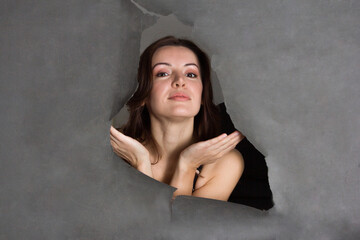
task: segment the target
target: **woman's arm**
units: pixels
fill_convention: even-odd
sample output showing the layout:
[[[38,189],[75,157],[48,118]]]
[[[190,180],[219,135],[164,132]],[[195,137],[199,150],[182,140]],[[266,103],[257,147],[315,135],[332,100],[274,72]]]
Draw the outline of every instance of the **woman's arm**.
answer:
[[[225,155],[215,163],[204,165],[201,174],[202,177],[198,178],[195,187],[195,191],[192,193],[193,182],[196,170],[192,168],[184,168],[178,167],[174,175],[173,180],[171,185],[177,188],[173,195],[173,199],[179,195],[187,195],[220,200],[227,201],[243,172],[244,168],[244,163],[242,155],[235,149]]]
[[[152,178],[153,178],[153,172],[152,174],[151,164],[142,164],[140,165],[136,168],[136,169],[141,172]],[[150,159],[148,162],[150,163]]]
[[[112,146],[114,152],[119,156],[127,161],[131,165],[138,170],[149,176],[153,178],[153,173],[152,173],[150,157],[148,150],[144,147],[141,143],[134,139],[125,135],[111,126],[110,131],[110,142]]]
[[[173,198],[174,200],[176,196],[181,195],[192,195],[193,183],[196,171],[196,168],[184,163],[180,158],[175,171],[172,179],[170,183],[170,185],[178,189],[174,192],[172,200]]]
[[[234,149],[228,153],[223,157],[213,164],[204,166],[201,173],[204,177],[198,179],[195,186],[195,190],[192,195],[199,197],[215,199],[227,201],[239,180],[243,172],[244,168],[244,161],[241,153]]]
[[[179,195],[190,195],[213,198],[226,201],[241,175],[243,167],[243,161],[240,153],[231,151],[241,139],[242,135],[238,132],[235,132],[229,135],[223,134],[210,140],[194,144],[187,148],[181,153],[176,170],[171,181],[170,185],[177,188],[173,195],[173,199]],[[202,189],[205,185],[200,188],[197,182],[197,190],[192,193],[193,185],[196,169],[199,165],[204,165],[201,176],[206,175],[206,178],[198,181],[202,182],[206,181],[207,188]],[[227,174],[225,181],[220,178]],[[222,190],[218,188],[221,187],[230,190]]]

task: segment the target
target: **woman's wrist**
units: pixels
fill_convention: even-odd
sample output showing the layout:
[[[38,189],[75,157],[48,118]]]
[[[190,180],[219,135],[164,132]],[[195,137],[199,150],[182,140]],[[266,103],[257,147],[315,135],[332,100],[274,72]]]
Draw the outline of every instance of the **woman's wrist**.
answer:
[[[144,166],[151,165],[149,152],[147,150],[146,152],[140,153],[138,153],[134,156],[133,157],[137,165],[136,168],[138,168],[140,166]]]
[[[139,171],[153,178],[152,170],[150,160],[148,163],[144,162],[143,162],[139,164],[137,164],[139,165],[135,168]]]
[[[146,167],[151,166],[150,156],[148,154],[144,154],[139,157],[139,156],[134,157],[136,158],[136,162],[137,164],[136,168],[142,167],[142,168]]]
[[[178,163],[178,169],[183,172],[196,171],[196,169],[199,167],[197,166],[189,160],[185,158],[180,156]]]

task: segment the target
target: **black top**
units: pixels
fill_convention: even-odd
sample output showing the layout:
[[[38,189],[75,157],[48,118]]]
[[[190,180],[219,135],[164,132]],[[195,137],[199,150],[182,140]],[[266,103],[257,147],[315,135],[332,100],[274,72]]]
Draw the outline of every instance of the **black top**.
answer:
[[[263,210],[267,210],[274,206],[272,192],[269,185],[268,176],[268,170],[264,155],[259,152],[245,137],[236,147],[236,148],[243,156],[245,168],[241,177],[227,201],[246,205]],[[237,130],[234,125],[229,115],[227,114],[225,104],[221,102],[218,106],[220,111],[222,132],[229,134]],[[198,177],[196,173],[193,184],[193,190],[194,190],[196,181]],[[197,170],[201,171],[202,167],[201,165]]]
[[[203,166],[202,164],[200,167],[199,165],[198,169],[197,167],[198,173],[196,173],[194,178],[193,185],[193,190],[192,191],[196,190],[195,189],[195,185],[198,177],[199,172],[200,173]]]

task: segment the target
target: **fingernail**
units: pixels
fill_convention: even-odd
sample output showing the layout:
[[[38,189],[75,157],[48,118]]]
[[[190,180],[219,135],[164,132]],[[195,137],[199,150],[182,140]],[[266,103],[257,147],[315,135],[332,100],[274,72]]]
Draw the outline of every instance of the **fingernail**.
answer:
[[[222,136],[221,134],[221,138],[225,138],[227,135],[225,132]]]

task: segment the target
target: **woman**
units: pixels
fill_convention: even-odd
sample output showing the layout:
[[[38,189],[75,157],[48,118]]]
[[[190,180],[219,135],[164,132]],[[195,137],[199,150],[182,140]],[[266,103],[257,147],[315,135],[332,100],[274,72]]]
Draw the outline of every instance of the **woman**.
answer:
[[[241,154],[234,148],[243,137],[240,132],[236,131],[229,135],[225,134],[219,134],[219,121],[217,117],[217,109],[212,100],[212,90],[210,78],[210,66],[208,56],[191,41],[168,36],[158,40],[149,46],[140,57],[137,80],[138,80],[138,88],[127,104],[130,115],[128,122],[118,132],[114,127],[110,128],[111,142],[114,152],[134,167],[145,174],[157,180],[175,187],[174,198],[178,195],[190,195],[227,201],[230,195],[240,178],[244,169],[244,162]],[[196,184],[193,186],[195,176],[198,168],[202,168],[200,178],[196,178]]]

